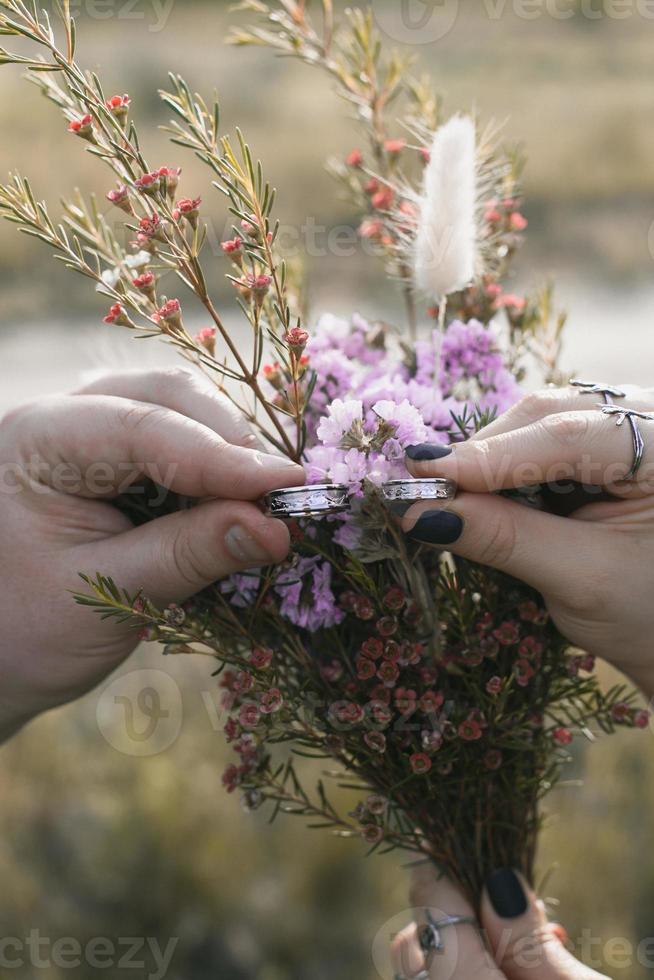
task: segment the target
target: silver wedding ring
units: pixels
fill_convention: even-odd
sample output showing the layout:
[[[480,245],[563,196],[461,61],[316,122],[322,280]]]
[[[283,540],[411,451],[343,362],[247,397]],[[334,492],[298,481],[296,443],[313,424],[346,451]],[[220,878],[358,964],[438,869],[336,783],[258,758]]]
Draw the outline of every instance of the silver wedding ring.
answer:
[[[390,481],[381,485],[381,494],[384,502],[414,502],[426,500],[451,500],[456,497],[457,489],[457,484],[450,480],[441,478],[428,478],[424,479],[407,479]]]
[[[325,484],[281,489],[270,492],[262,500],[267,516],[285,519],[301,518],[316,519],[350,510],[349,488],[345,485]]]

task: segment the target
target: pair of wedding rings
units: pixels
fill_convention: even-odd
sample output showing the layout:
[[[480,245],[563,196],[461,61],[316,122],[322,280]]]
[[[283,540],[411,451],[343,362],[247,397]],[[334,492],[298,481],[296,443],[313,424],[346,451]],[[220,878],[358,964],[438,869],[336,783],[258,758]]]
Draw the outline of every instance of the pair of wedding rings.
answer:
[[[317,519],[336,514],[346,513],[351,510],[351,499],[347,485],[325,484],[281,489],[268,493],[263,502],[267,516],[285,519],[302,518]],[[380,496],[385,503],[410,503],[428,500],[452,500],[456,496],[457,488],[455,482],[445,479],[410,479],[390,481],[381,485]]]

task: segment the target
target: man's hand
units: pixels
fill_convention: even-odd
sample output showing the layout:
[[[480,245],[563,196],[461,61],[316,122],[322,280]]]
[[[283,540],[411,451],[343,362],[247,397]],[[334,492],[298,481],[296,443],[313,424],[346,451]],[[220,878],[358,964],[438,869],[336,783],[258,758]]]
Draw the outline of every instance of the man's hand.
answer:
[[[289,551],[289,534],[283,522],[266,518],[252,502],[270,490],[304,483],[303,469],[285,459],[265,453],[230,402],[183,370],[129,373],[105,378],[76,394],[39,400],[13,411],[0,422],[0,551],[4,571],[0,596],[0,739],[9,735],[35,714],[81,695],[110,673],[135,647],[134,633],[102,621],[72,601],[70,590],[79,591],[79,572],[108,574],[129,591],[141,589],[158,604],[183,600],[220,578],[242,570],[283,560]],[[204,500],[199,506],[136,527],[108,501],[145,476],[174,491]]]

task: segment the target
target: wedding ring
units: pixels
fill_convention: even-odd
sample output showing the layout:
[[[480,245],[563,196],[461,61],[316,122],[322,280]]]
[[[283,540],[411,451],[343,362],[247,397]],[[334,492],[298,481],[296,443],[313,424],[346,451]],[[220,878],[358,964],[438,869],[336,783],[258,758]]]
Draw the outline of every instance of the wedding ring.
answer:
[[[262,499],[266,516],[284,519],[301,518],[320,518],[333,514],[343,513],[350,510],[348,487],[344,485],[327,484],[278,489],[269,493]]]
[[[425,500],[451,500],[455,498],[457,490],[457,484],[450,480],[441,478],[428,478],[424,479],[411,479],[395,480],[384,483],[381,488],[382,499],[387,502],[415,502]]]
[[[638,419],[649,421],[654,421],[654,413],[641,412],[629,409],[614,403],[613,398],[626,398],[626,393],[617,387],[583,381],[576,379],[570,382],[572,386],[580,389],[582,394],[599,394],[603,396],[604,403],[598,405],[604,415],[616,417],[616,424],[620,428],[627,420],[631,431],[633,452],[633,463],[624,480],[632,480],[638,472],[644,459],[645,445],[638,423]]]

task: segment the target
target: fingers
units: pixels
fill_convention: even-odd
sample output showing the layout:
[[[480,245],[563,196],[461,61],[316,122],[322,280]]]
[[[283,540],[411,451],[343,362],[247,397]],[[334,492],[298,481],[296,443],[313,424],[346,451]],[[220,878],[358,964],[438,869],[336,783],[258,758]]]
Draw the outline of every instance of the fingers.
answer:
[[[445,878],[439,879],[433,865],[425,864],[414,872],[411,894],[411,903],[415,910],[417,922],[401,932],[392,943],[391,952],[394,968],[398,976],[412,980],[425,968],[425,955],[420,946],[420,930],[427,922],[427,911],[435,923],[454,915],[473,916],[472,908],[456,887]],[[469,923],[444,927],[441,934],[444,946],[443,952],[434,954],[429,965],[429,977],[433,980],[467,980],[473,977],[477,980],[500,980],[502,975],[487,952],[478,929]]]
[[[446,509],[437,509],[431,502],[422,502],[413,506],[402,519],[402,528],[412,540],[425,544],[439,546],[465,558],[497,569],[522,580],[546,595],[564,595],[571,599],[593,579],[592,573],[605,558],[611,531],[598,525],[555,517],[495,495],[462,493]]]
[[[75,394],[108,395],[163,406],[204,425],[218,434],[228,442],[249,448],[262,449],[262,444],[250,428],[242,413],[204,377],[182,368],[164,370],[140,370],[104,375]]]
[[[552,386],[527,395],[510,409],[471,438],[476,440],[488,438],[529,425],[548,415],[579,411],[589,411],[603,403],[603,396],[598,393],[590,392],[571,386],[560,388]],[[654,406],[654,391],[631,385],[617,385],[617,389],[624,392],[626,398],[613,400],[639,411],[650,411]]]
[[[245,500],[253,500],[272,489],[303,484],[305,478],[302,468],[285,458],[232,445],[207,426],[167,408],[125,398],[90,394],[41,400],[14,414],[12,421],[14,450],[33,479],[63,492],[86,496],[109,496],[122,492],[144,474],[162,486],[188,496]],[[35,478],[32,472],[35,464],[40,468]]]
[[[184,600],[216,581],[234,573],[283,561],[290,549],[289,532],[282,522],[267,518],[253,504],[228,501],[210,501],[190,510],[175,513],[108,539],[79,547],[74,555],[75,567],[92,573],[98,568],[118,581],[129,591],[142,589],[156,604]]]
[[[482,901],[482,923],[495,958],[508,980],[602,980],[601,975],[579,963],[561,942],[559,929],[548,922],[544,904],[538,900],[521,875],[506,869],[495,872],[489,879]]]
[[[628,423],[618,426],[615,419],[595,410],[548,415],[529,425],[493,436],[466,441],[447,450],[443,447],[410,447],[407,465],[415,477],[445,477],[455,480],[462,489],[477,492],[487,492],[536,484],[573,480],[585,484],[605,487],[625,495],[650,492],[653,479],[651,456],[634,483],[620,484],[627,476],[633,461],[633,444]],[[654,439],[654,427],[651,422],[641,421],[640,426],[647,448],[651,450]]]

